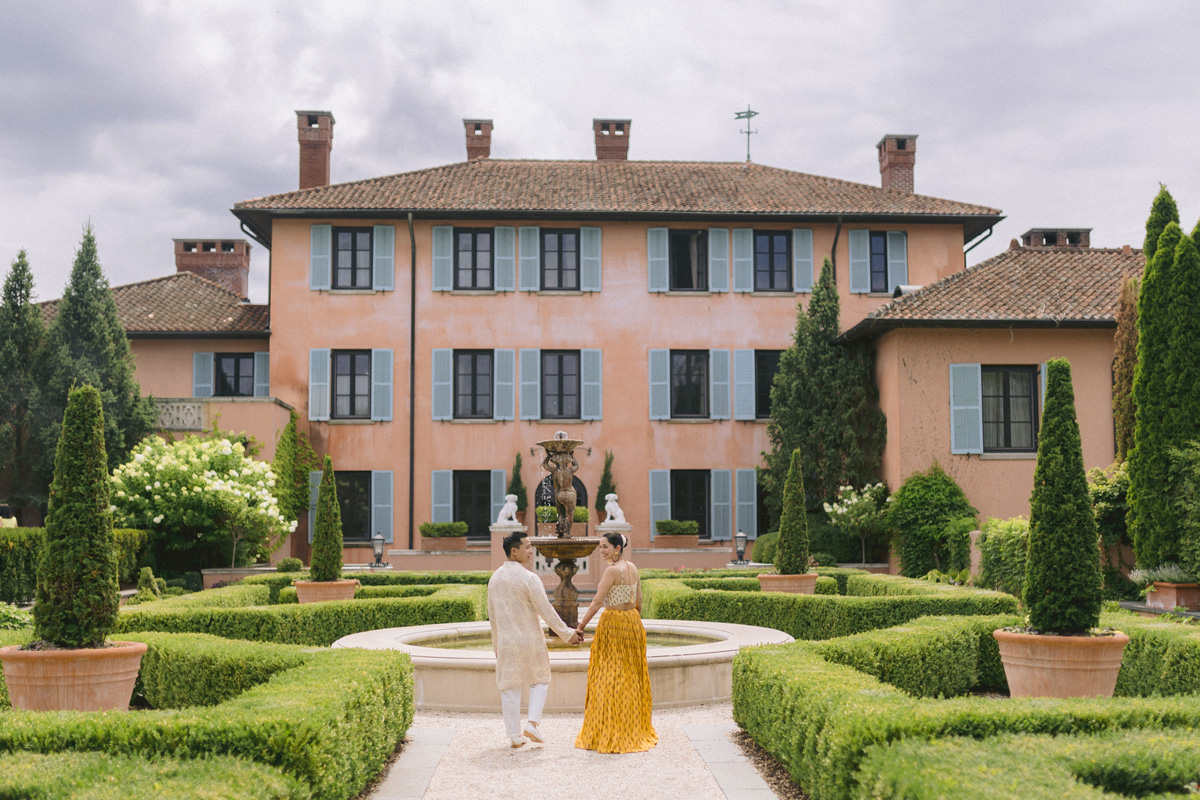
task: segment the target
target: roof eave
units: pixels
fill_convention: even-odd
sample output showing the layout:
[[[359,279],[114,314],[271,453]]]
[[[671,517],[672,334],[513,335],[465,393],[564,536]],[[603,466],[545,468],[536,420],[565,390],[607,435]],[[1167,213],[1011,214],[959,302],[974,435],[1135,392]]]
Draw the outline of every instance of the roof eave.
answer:
[[[1058,320],[1050,318],[969,319],[955,318],[903,319],[888,319],[866,318],[841,334],[838,338],[842,341],[854,341],[877,338],[891,331],[903,328],[940,328],[963,329],[974,328],[1007,329],[1011,328],[1038,329],[1070,328],[1075,329],[1116,329],[1116,321],[1108,319],[1066,319]]]
[[[217,339],[221,340],[236,339],[266,339],[270,337],[270,330],[240,331],[157,331],[149,330],[145,331],[127,330],[125,335],[130,339]]]

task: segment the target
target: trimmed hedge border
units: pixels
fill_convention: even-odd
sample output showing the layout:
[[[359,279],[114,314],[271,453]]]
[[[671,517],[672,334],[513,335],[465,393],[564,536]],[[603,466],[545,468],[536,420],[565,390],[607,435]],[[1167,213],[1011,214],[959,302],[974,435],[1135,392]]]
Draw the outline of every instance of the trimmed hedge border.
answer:
[[[354,597],[355,600],[399,597],[426,597],[440,590],[440,586],[432,585],[392,585],[388,586],[356,586]],[[293,604],[298,602],[297,593],[295,587],[284,587],[279,590],[277,604]]]
[[[0,528],[0,602],[19,605],[31,602],[36,591],[36,569],[45,535],[45,528]],[[137,580],[137,575],[149,538],[145,531],[133,529],[114,529],[119,581],[129,584]]]
[[[233,756],[276,768],[310,788],[313,798],[336,800],[352,799],[380,772],[409,728],[413,717],[413,672],[409,656],[398,652],[351,649],[315,650],[252,642],[233,643],[203,636],[170,634],[126,634],[124,638],[146,642],[153,654],[143,668],[145,686],[173,682],[172,701],[182,703],[214,698],[216,690],[202,674],[210,669],[239,680],[247,690],[216,705],[116,714],[74,712],[67,714],[30,714],[0,711],[0,751],[51,753],[73,750],[94,751],[151,759]]]
[[[381,571],[379,572],[359,572],[347,573],[344,577],[356,579],[364,586],[413,585],[441,585],[445,584],[466,585],[486,585],[492,573],[491,571],[445,572],[403,572]],[[309,580],[311,575],[306,571],[301,573],[279,573],[249,576],[239,581],[243,585],[266,585],[270,592],[270,604],[278,603],[278,592],[283,588],[292,585],[295,580]]]
[[[1104,731],[1200,726],[1200,698],[1162,695],[1200,692],[1200,633],[1191,627],[1142,619],[1128,614],[1105,614],[1100,624],[1117,627],[1131,636],[1117,690],[1140,697],[1054,699],[998,699],[961,696],[966,690],[1007,689],[991,630],[1019,622],[1015,615],[984,618],[961,617],[919,620],[903,626],[844,639],[745,649],[735,657],[733,672],[734,720],[788,768],[794,780],[813,800],[840,800],[868,790],[858,782],[867,747],[905,739],[920,740],[957,736],[984,738],[1003,733],[1090,734]],[[1190,679],[1175,676],[1180,667]]]
[[[1001,736],[982,741],[962,737],[932,741],[907,740],[888,746],[869,747],[852,796],[865,800],[939,800],[948,796],[965,800],[1009,800],[1015,796],[1027,800],[1098,800],[1120,796],[1134,797],[1175,795],[1197,778],[1196,764],[1200,762],[1200,734],[1175,729],[1159,731],[1131,731],[1093,736]]]
[[[89,800],[159,800],[163,798],[203,797],[208,800],[301,800],[312,795],[300,782],[270,767],[228,757],[218,757],[183,760],[161,757],[150,760],[98,753],[70,752],[43,754],[21,752],[0,755],[0,796],[57,800],[85,797]]]

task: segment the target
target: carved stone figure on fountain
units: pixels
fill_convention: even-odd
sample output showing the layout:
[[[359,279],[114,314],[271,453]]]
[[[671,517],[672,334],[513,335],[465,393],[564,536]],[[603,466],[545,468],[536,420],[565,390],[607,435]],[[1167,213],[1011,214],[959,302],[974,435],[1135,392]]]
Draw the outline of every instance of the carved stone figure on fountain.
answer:
[[[556,528],[556,536],[568,538],[574,517],[577,495],[573,487],[574,474],[580,467],[572,452],[552,452],[548,450],[541,466],[550,473],[554,492],[554,500],[558,513]]]

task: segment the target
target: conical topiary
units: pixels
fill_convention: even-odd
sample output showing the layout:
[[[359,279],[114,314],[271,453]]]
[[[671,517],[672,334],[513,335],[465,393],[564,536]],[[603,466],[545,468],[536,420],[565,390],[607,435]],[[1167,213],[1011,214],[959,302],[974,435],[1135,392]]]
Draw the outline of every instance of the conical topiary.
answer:
[[[39,565],[36,598],[33,613],[37,638],[65,649],[100,647],[114,627],[118,612],[119,594],[116,557],[109,499],[109,482],[101,393],[91,385],[70,390],[57,449],[45,528],[45,541]]]
[[[321,582],[335,581],[340,579],[343,562],[343,536],[340,509],[337,498],[336,486],[331,457],[327,454],[324,458],[323,472],[319,488],[313,537],[311,560],[311,580]]]
[[[1044,634],[1083,635],[1098,624],[1102,598],[1097,531],[1086,480],[1069,363],[1065,358],[1047,361],[1047,386],[1030,507],[1030,529],[1024,593],[1032,630]]]
[[[784,486],[782,513],[778,540],[774,563],[778,574],[783,575],[808,574],[809,543],[803,474],[801,463],[801,452],[798,448],[793,450],[791,463]]]

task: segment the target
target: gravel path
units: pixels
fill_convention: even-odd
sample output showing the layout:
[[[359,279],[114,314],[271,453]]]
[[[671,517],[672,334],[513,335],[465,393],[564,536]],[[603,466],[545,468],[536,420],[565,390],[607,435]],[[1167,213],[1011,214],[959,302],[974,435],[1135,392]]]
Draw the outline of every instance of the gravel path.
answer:
[[[574,741],[582,723],[582,714],[546,714],[539,726],[547,741],[544,745],[529,744],[517,750],[510,748],[499,715],[417,711],[412,728],[419,732],[401,754],[397,767],[369,795],[370,800],[395,800],[420,797],[426,800],[461,800],[465,798],[505,798],[571,800],[595,800],[601,797],[656,800],[727,800],[734,797],[774,800],[775,794],[754,784],[758,778],[750,764],[707,764],[697,747],[705,750],[711,763],[734,745],[724,742],[711,744],[692,742],[700,729],[691,726],[733,726],[730,703],[654,711],[653,720],[660,743],[649,752],[609,756],[575,748]],[[745,789],[730,790],[730,767],[754,773],[740,776],[747,784]],[[722,776],[723,790],[713,770]]]

